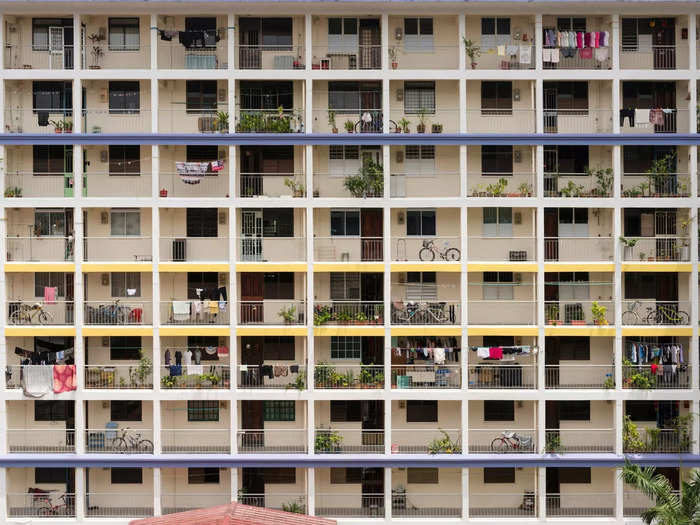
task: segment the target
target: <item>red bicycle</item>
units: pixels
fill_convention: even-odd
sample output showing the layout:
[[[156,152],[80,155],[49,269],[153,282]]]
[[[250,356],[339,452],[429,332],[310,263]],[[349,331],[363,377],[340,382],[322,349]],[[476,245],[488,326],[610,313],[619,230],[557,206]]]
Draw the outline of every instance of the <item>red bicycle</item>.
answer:
[[[491,443],[491,450],[495,452],[499,452],[503,453],[508,451],[521,452],[531,451],[532,447],[532,436],[522,436],[514,432],[503,431],[500,436],[494,439]]]
[[[66,516],[73,515],[73,507],[72,503],[69,499],[69,495],[65,493],[56,498],[52,498],[52,493],[35,493],[33,496],[34,504],[36,507],[37,516],[57,516],[55,515]]]

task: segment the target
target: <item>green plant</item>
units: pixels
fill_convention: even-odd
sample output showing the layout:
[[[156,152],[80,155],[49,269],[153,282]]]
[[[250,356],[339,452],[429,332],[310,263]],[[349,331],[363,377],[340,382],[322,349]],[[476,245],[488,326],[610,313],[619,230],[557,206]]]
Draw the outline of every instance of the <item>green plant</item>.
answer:
[[[597,190],[600,196],[611,196],[611,192],[613,184],[613,171],[611,168],[603,169],[598,169],[593,171],[587,168],[586,171],[587,176],[591,177],[595,177],[597,185]]]
[[[333,317],[331,310],[329,306],[316,306],[314,313],[314,325],[319,326],[331,321]]]
[[[649,185],[654,184],[655,193],[667,193],[667,191],[658,191],[660,187],[663,190],[669,186],[668,181],[675,171],[676,161],[676,152],[672,153],[669,153],[662,157],[653,161],[650,167],[646,172],[649,176]]]
[[[632,362],[627,359],[623,359],[623,388],[629,388],[647,390],[652,389],[655,385],[655,379],[651,372],[638,369]]]
[[[306,376],[305,372],[300,370],[296,377],[294,381],[288,384],[285,389],[295,388],[299,391],[303,391],[306,387]]]
[[[452,440],[448,433],[442,429],[438,429],[443,436],[442,438],[436,438],[432,440],[428,446],[428,450],[430,454],[462,454],[462,448],[459,440]]]
[[[125,378],[122,376],[120,376],[119,380],[120,388],[125,388],[127,383],[126,378]]]
[[[591,311],[595,325],[607,325],[608,323],[607,318],[606,320],[607,307],[600,305],[597,301],[593,301],[591,305]]]
[[[360,377],[359,379],[361,384],[366,386],[373,385],[381,385],[384,380],[384,376],[381,370],[377,370],[370,367],[363,367],[361,370]]]
[[[229,127],[229,113],[224,111],[218,111],[215,118],[215,125],[219,131],[223,133],[228,131]]]
[[[222,378],[218,375],[214,373],[207,373],[199,375],[199,379],[201,383],[202,382],[208,381],[213,385],[218,385],[221,379]]]
[[[319,387],[326,386],[326,387],[330,385],[333,377],[337,375],[335,368],[329,365],[324,362],[320,362],[315,366],[314,371],[314,384]]]
[[[546,432],[545,449],[545,453],[556,453],[562,451],[561,436],[559,432]]]
[[[571,180],[569,180],[567,186],[560,189],[560,191],[564,197],[580,197],[584,189],[584,185],[577,185]]]
[[[336,112],[333,110],[328,110],[328,123],[329,125],[332,129],[334,133],[337,132],[336,119]]]
[[[506,188],[508,184],[508,180],[505,178],[500,178],[497,183],[487,185],[485,189],[488,194],[492,196],[497,197],[502,196],[505,192]]]
[[[432,133],[442,133],[443,129],[443,125],[439,123],[435,123],[433,124],[432,125]]]
[[[393,64],[397,63],[397,58],[398,52],[396,47],[393,46],[388,48],[388,52],[390,59],[392,63],[393,68]]]
[[[4,194],[5,197],[22,197],[23,188],[19,187],[9,187],[5,189]]]
[[[49,123],[54,126],[54,129],[58,132],[62,132],[64,124],[64,120],[50,120]]]
[[[361,311],[359,311],[355,316],[355,320],[359,322],[366,322],[368,321],[368,317]]]
[[[560,310],[558,304],[547,304],[545,308],[545,315],[547,321],[559,321],[559,316]]]
[[[335,430],[319,428],[316,431],[314,447],[315,453],[333,453],[339,451],[343,441],[342,436]]]
[[[355,124],[354,122],[350,120],[346,120],[344,124],[345,131],[346,130],[348,133],[352,133],[354,130]]]
[[[351,313],[347,311],[343,310],[340,310],[336,315],[336,320],[340,323],[346,324],[350,322],[353,318]]]
[[[409,129],[408,126],[410,125],[410,121],[404,117],[398,121],[397,126],[405,133],[409,133]]]
[[[286,324],[292,324],[296,319],[296,305],[292,305],[288,307],[283,306],[277,314],[283,319]]]
[[[178,383],[177,376],[165,376],[161,377],[161,385],[165,388],[174,388],[177,384]]]
[[[284,181],[284,185],[290,189],[293,197],[303,197],[305,192],[305,187],[302,183],[297,183],[293,178],[287,177]]]
[[[529,196],[533,193],[533,189],[532,185],[526,182],[524,182],[519,185],[519,191],[522,196]]]
[[[282,510],[286,512],[301,514],[305,514],[305,506],[301,500],[297,500],[289,502],[282,502]]]
[[[417,129],[418,133],[424,133],[426,128],[426,117],[427,111],[425,108],[421,107],[418,111],[419,125],[418,123]]]
[[[346,177],[344,181],[344,186],[346,190],[350,192],[352,196],[356,198],[373,197],[381,197],[383,194],[384,186],[383,169],[382,165],[369,158],[364,158],[362,166],[356,175]]]
[[[615,387],[615,381],[613,375],[608,375],[610,376],[607,376],[603,384],[603,388],[608,389],[614,389]]]
[[[140,385],[146,385],[147,381],[150,377],[152,372],[152,361],[146,356],[142,355],[136,368],[136,376],[138,379]]]
[[[466,54],[470,59],[472,68],[476,68],[476,60],[481,54],[481,50],[479,46],[475,44],[472,40],[465,37],[462,38],[465,49]]]
[[[635,246],[638,240],[636,239],[628,239],[621,236],[620,235],[619,239],[625,246],[626,247],[631,248]]]

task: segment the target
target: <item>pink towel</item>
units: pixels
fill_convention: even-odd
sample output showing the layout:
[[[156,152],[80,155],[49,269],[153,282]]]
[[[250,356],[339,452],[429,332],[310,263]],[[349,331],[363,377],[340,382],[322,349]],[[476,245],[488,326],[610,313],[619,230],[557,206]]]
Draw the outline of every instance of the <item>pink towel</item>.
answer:
[[[583,59],[592,59],[593,55],[593,49],[591,48],[585,48],[579,50],[580,57]]]
[[[55,304],[56,300],[57,291],[57,287],[44,287],[44,300],[45,304]]]
[[[494,359],[501,360],[503,355],[503,351],[502,347],[491,347],[489,350],[489,357],[490,359]]]
[[[76,390],[76,365],[54,365],[53,372],[53,389],[54,393],[61,393]]]

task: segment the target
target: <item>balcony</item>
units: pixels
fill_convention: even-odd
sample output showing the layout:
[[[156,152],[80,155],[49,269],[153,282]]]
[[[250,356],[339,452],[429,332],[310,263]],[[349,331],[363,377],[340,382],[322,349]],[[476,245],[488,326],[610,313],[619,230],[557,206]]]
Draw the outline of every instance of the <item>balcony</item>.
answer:
[[[688,69],[688,64],[687,55],[679,53],[675,45],[657,45],[655,44],[643,45],[640,41],[638,45],[627,45],[623,44],[620,50],[620,69],[627,69],[650,70],[665,70]]]
[[[447,81],[438,81],[437,85],[436,102],[440,109],[434,109],[429,112],[412,111],[408,112],[405,107],[396,107],[390,112],[389,133],[405,133],[430,135],[443,133],[459,133],[460,108],[455,107],[448,107],[447,104],[455,104],[454,98],[441,95],[441,91],[452,93],[457,90]],[[403,82],[394,84],[403,87]]]
[[[392,302],[391,323],[395,325],[456,325],[461,323],[461,305],[459,301],[407,301],[397,300]]]
[[[492,133],[507,134],[513,134],[536,133],[536,113],[534,109],[515,109],[501,110],[479,109],[466,109],[467,127],[468,133],[479,133],[488,134]]]
[[[74,303],[71,301],[54,301],[50,303],[42,301],[27,301],[29,302],[8,299],[8,323],[11,325],[32,325],[36,326],[45,325],[57,326],[62,325],[72,325],[74,322]]]
[[[127,519],[139,517],[148,517],[153,516],[153,494],[145,492],[137,493],[107,492],[99,493],[91,492],[85,494],[85,501],[86,517],[93,518],[118,518]],[[120,502],[126,503],[126,505],[119,505]]]
[[[653,109],[643,108],[638,108],[635,110],[620,110],[620,132],[624,134],[644,135],[649,134],[668,134],[683,133],[689,131],[689,115],[688,110],[666,107]]]
[[[305,185],[305,175],[303,172],[297,173],[256,173],[247,171],[239,174],[239,179],[240,183],[238,187],[239,197],[244,198],[302,198],[306,196]]]
[[[306,323],[305,318],[305,301],[301,300],[282,300],[264,299],[255,301],[239,301],[240,313],[238,321],[240,325],[303,325]]]
[[[537,433],[536,429],[514,429],[510,428],[506,431],[497,428],[491,429],[483,429],[469,428],[469,454],[482,454],[505,453],[511,454],[522,453],[535,453],[539,451],[536,445],[537,437]],[[512,437],[506,437],[512,434]]]
[[[342,110],[336,110],[332,108],[313,109],[313,133],[337,133],[338,128],[345,134],[378,133],[383,133],[384,115],[382,108],[378,107],[369,107],[353,110],[346,109]],[[389,132],[395,133],[398,127],[398,123],[389,120]],[[362,96],[379,97],[381,92],[359,92]],[[326,92],[315,94],[319,98],[324,98]],[[350,92],[336,92],[340,95],[350,96]],[[358,92],[352,92],[356,96]]]
[[[72,262],[74,254],[73,237],[56,237],[52,236],[40,237],[14,237],[8,236],[6,239],[6,256],[8,262]]]
[[[314,251],[315,255],[314,260],[318,262],[379,262],[383,261],[383,237],[352,237],[334,236],[332,237],[314,237]]]
[[[152,261],[152,239],[149,237],[131,236],[121,237],[112,236],[108,237],[88,237],[84,239],[84,261],[88,262],[118,261],[147,262]]]
[[[613,174],[611,169],[604,169],[580,173],[544,172],[544,193],[545,197],[551,197],[555,198],[560,197],[569,198],[588,197],[596,198],[601,197],[612,197]]]
[[[631,300],[623,298],[622,324],[627,326],[650,325],[679,325],[688,326],[690,322],[689,317],[689,303],[686,301],[675,301],[671,302],[657,301],[652,298],[647,299]]]
[[[75,453],[75,430],[66,428],[55,429],[53,428],[37,428],[23,429],[7,428],[7,444],[9,453]]]
[[[384,325],[384,303],[380,301],[315,301],[314,306],[314,326],[331,325]]]
[[[392,251],[392,261],[429,262],[459,262],[461,259],[461,238],[456,236],[440,236],[436,238],[423,238],[415,236],[405,237],[392,237],[391,241]]]
[[[227,42],[224,38],[217,42],[211,40],[205,43],[196,43],[197,47],[185,47],[174,38],[169,43],[160,39],[158,49],[158,65],[159,69],[195,70],[228,69]],[[225,31],[225,21],[219,21],[217,24],[223,27],[217,31]]]
[[[153,435],[153,430],[145,428],[137,428],[131,429],[127,427],[119,429],[115,428],[85,429],[86,447],[86,452],[98,454],[110,453],[129,454],[154,454]]]
[[[163,429],[161,432],[162,452],[166,454],[230,454],[230,429],[219,426],[220,427],[179,429]]]
[[[228,237],[187,237],[183,235],[180,237],[161,237],[159,241],[159,254],[161,262],[229,262],[229,241]]]
[[[392,389],[457,389],[461,388],[461,365],[457,364],[444,365],[426,364],[415,364],[407,365],[392,365],[391,368]]]
[[[612,262],[614,254],[614,246],[612,237],[548,237],[544,239],[545,261],[570,262]]]
[[[614,367],[610,365],[580,364],[582,365],[545,365],[545,388],[550,389],[579,389],[602,388],[611,389],[615,387],[614,371]]]
[[[152,366],[140,363],[132,365],[85,365],[85,389],[153,389]]]
[[[24,45],[13,43],[5,42],[4,65],[5,69],[15,69],[30,70],[34,69],[53,70],[72,70],[74,63],[74,45],[64,45],[62,52],[59,50],[49,50],[48,45],[46,47],[31,45]],[[31,31],[31,22],[26,27],[26,31]]]
[[[304,133],[304,110],[301,108],[296,109],[238,108],[235,117],[235,132],[240,133]]]
[[[109,303],[102,301],[85,301],[84,306],[84,323],[87,325],[117,325],[121,326],[136,325],[150,325],[152,317],[151,312],[151,302],[123,302],[116,298],[113,302]]]
[[[4,198],[19,198],[23,197],[40,198],[73,197],[74,193],[74,178],[72,173],[35,173],[32,171],[15,170],[6,174],[4,193]]]
[[[533,389],[537,388],[537,370],[536,365],[531,365],[527,364],[523,365],[519,364],[505,364],[493,365],[487,364],[469,365],[469,388],[482,389]]]
[[[229,178],[227,172],[223,171],[205,175],[206,176],[196,179],[200,182],[193,183],[185,182],[186,176],[179,173],[165,172],[161,171],[159,175],[160,197],[193,198],[216,198],[229,197]]]
[[[166,93],[161,93],[164,95],[160,102],[161,106],[158,110],[158,132],[162,133],[213,134],[227,134],[229,127],[229,114],[225,103],[221,103],[204,108],[190,108],[186,103],[179,100],[171,100]],[[185,86],[180,84],[181,90]]]
[[[161,493],[161,502],[162,514],[164,515],[211,507],[221,505],[227,505],[231,503],[232,498],[231,491],[214,493],[209,492],[203,493]]]
[[[652,365],[637,364],[633,365],[623,365],[622,370],[622,389],[629,389],[652,390],[661,389],[687,389],[691,388],[691,371],[686,365]]]
[[[613,453],[615,450],[615,437],[617,433],[614,428],[594,429],[584,428],[572,429],[568,428],[564,429],[547,429],[545,432],[545,438],[544,453]]]
[[[227,325],[230,323],[229,312],[229,303],[225,301],[195,300],[177,300],[173,301],[160,301],[160,318],[162,324],[171,325]]]
[[[546,494],[546,517],[568,517],[577,518],[584,517],[588,518],[597,517],[614,517],[615,513],[615,493],[565,493],[550,493]]]
[[[614,325],[614,301],[590,301],[578,300],[562,301],[545,301],[545,316],[548,325],[559,325],[590,326],[594,325],[599,326]]]
[[[490,46],[486,45],[482,42],[475,43],[475,47],[479,47],[480,55],[474,59],[467,58],[467,62],[471,64],[471,69],[484,70],[523,70],[534,69],[536,61],[535,52],[535,46],[526,41],[516,41],[514,40],[505,45],[504,53],[500,56],[496,46]],[[534,31],[530,31],[530,37],[534,38]]]
[[[537,516],[537,497],[535,491],[531,490],[526,490],[519,493],[470,493],[470,502],[469,513],[470,517],[479,518],[533,518]]]
[[[422,198],[453,197],[460,194],[460,174],[457,172],[436,170],[431,172],[422,171],[418,172],[409,171],[392,173],[390,177],[390,197],[395,198]]]
[[[536,260],[536,239],[532,237],[485,237],[470,236],[468,239],[468,252],[470,261],[507,262],[530,262]]]
[[[392,69],[405,70],[436,69],[459,69],[459,63],[460,45],[429,45],[431,47],[411,52],[406,49],[408,46],[404,44],[404,46],[398,45],[393,47],[389,47],[389,56]],[[455,34],[457,30],[455,24],[451,25]]]
[[[380,389],[384,388],[384,365],[358,365],[352,364],[348,365],[319,363],[315,365],[314,374],[314,384],[316,389]]]
[[[454,428],[450,429],[438,428],[431,429],[419,428],[402,428],[394,426],[391,432],[392,445],[391,447],[392,453],[411,454],[462,454],[461,437],[461,429]],[[456,427],[460,421],[452,421],[451,424]]]
[[[531,300],[470,300],[468,306],[468,320],[470,325],[536,325],[536,302]]]
[[[278,454],[307,454],[307,433],[305,429],[286,428],[284,429],[252,429],[238,430],[237,434],[238,446],[238,452],[244,454],[259,454],[263,453]]]
[[[686,237],[641,237],[637,238],[625,238],[626,242],[623,251],[623,260],[630,262],[688,262],[690,259],[690,239]]]
[[[169,366],[163,366],[161,369],[160,384],[162,389],[168,390],[185,389],[200,389],[205,390],[230,389],[230,367],[226,365],[211,364],[204,360],[204,364],[196,365],[182,365],[181,371],[183,375],[172,375],[173,369]]]
[[[468,196],[473,197],[533,197],[535,193],[536,174],[531,172],[488,173],[478,172],[474,173],[470,172],[468,175]]]
[[[354,493],[316,493],[316,515],[331,518],[384,518],[385,514],[383,494],[365,493],[359,491]]]
[[[301,70],[305,69],[305,51],[303,46],[300,42],[303,36],[299,35],[300,41],[295,45],[286,46],[274,45],[246,45],[240,44],[236,45],[237,61],[236,65],[237,69],[250,70],[248,69],[276,70]]]
[[[330,45],[320,46],[313,46],[313,57],[311,67],[314,70],[377,70],[382,68],[382,45],[344,45],[340,44]]]
[[[604,133],[612,133],[612,121],[613,117],[611,109],[583,109],[569,110],[548,108],[544,108],[543,123],[544,129],[544,133],[579,134]]]
[[[690,197],[690,176],[686,173],[626,173],[623,174],[623,183],[621,187],[621,196],[628,198],[665,198]]]
[[[237,238],[236,244],[237,248],[236,260],[243,262],[288,262],[293,261],[306,262],[306,239],[303,237],[266,237],[246,236]]]
[[[633,429],[627,427],[628,423],[627,421],[623,436],[623,449],[624,453],[651,453],[672,454],[687,453],[691,451],[692,445],[692,431],[690,427],[687,423],[679,425],[678,429],[649,427],[637,427]]]
[[[152,177],[150,172],[150,166],[146,166],[147,161],[150,165],[150,158],[144,161],[142,171],[137,173],[118,174],[105,172],[98,172],[89,171],[84,178],[84,187],[83,194],[89,197],[105,197],[109,198],[118,197],[126,197],[147,198],[151,197],[153,191],[152,184]],[[71,184],[70,191],[73,192]]]
[[[238,388],[246,389],[250,388],[257,389],[282,389],[287,390],[293,388],[298,390],[302,390],[306,388],[306,365],[302,363],[286,363],[262,365],[241,364],[237,365],[238,373]],[[276,369],[279,375],[275,374]]]
[[[87,134],[114,133],[127,133],[131,134],[146,133],[151,133],[151,114],[150,110],[136,110],[120,111],[110,110],[104,107],[102,108],[96,108],[84,109],[82,113],[82,133]]]
[[[358,428],[317,428],[315,431],[315,454],[383,454],[385,450],[384,445],[384,430],[365,430]]]
[[[75,501],[76,495],[73,493],[66,493],[61,490],[28,489],[33,492],[23,493],[6,493],[7,510],[8,516],[12,518],[51,518],[60,520],[67,517],[75,517]]]
[[[452,519],[461,517],[462,507],[461,493],[446,493],[442,492],[430,493],[415,492],[401,488],[400,490],[392,489],[392,517],[403,518],[419,518]]]

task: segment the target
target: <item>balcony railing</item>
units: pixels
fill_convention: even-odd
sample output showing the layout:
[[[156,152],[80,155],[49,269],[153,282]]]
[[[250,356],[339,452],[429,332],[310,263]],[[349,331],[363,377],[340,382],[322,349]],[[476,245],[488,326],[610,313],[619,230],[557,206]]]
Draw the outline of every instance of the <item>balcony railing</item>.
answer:
[[[496,428],[492,429],[475,429],[469,428],[469,448],[468,453],[472,454],[487,453],[485,454],[500,453],[514,454],[521,453],[534,453],[539,451],[537,447],[537,431],[534,429],[510,429],[505,430]]]
[[[392,493],[392,517],[397,517],[434,518],[438,519],[443,518],[460,518],[462,511],[461,493],[445,493],[441,492],[429,494],[430,493],[406,492],[402,491],[398,492],[394,490]]]
[[[535,190],[536,174],[532,172],[516,172],[500,173],[490,172],[486,173],[482,172],[468,173],[468,196],[473,197],[531,197],[535,196]]]
[[[305,68],[305,51],[303,46],[299,45],[279,46],[281,45],[246,45],[238,44],[236,47],[236,69],[288,70]]]
[[[421,198],[452,197],[460,195],[460,173],[454,172],[436,171],[438,172],[428,173],[423,172],[417,173],[410,172],[402,173],[392,173],[390,177],[390,197],[395,198]]]
[[[84,60],[83,67],[93,70],[98,69],[146,69],[150,68],[150,46],[141,44],[134,45],[115,46],[108,44],[96,42],[88,43],[84,43]]]
[[[378,262],[383,261],[383,237],[335,237],[314,237],[314,260],[320,262]]]
[[[613,517],[615,514],[615,493],[598,493],[590,492],[588,493],[564,493],[558,494],[550,493],[546,494],[546,517]]]
[[[677,429],[664,429],[653,427],[649,428],[639,427],[637,429],[638,436],[630,435],[623,433],[623,451],[626,453],[661,453],[668,454],[687,453],[691,450],[693,441],[692,434],[689,429],[684,429],[682,426]]]
[[[73,261],[74,253],[74,241],[73,237],[54,237],[50,236],[42,237],[16,237],[8,236],[6,239],[6,257],[8,262],[64,262]]]
[[[339,132],[345,134],[374,133],[383,133],[384,125],[384,113],[380,107],[371,107],[369,108],[362,108],[339,110],[335,110],[331,108],[319,109],[313,109],[313,118],[314,122],[313,129],[313,133],[334,133]],[[380,97],[380,92],[359,92],[359,97],[365,94],[371,98]],[[396,132],[397,126],[396,122],[389,120],[388,125],[388,130],[392,133]],[[329,118],[329,112],[335,115],[335,130]],[[315,96],[324,97],[327,93],[319,93]],[[352,92],[353,96],[357,96],[358,92]],[[341,94],[350,92],[336,92]]]
[[[359,517],[366,518],[384,518],[385,514],[383,494],[366,493],[358,492],[349,494],[337,493],[316,493],[316,506],[315,504],[316,515],[331,518],[343,518],[350,517],[355,518]]]
[[[199,198],[229,197],[229,181],[228,172],[224,170],[223,171],[211,173],[201,177],[199,183],[193,184],[184,181],[183,176],[177,173],[168,173],[161,172],[159,175],[160,197]]]
[[[369,454],[384,454],[384,430],[371,430],[339,428],[320,428],[315,430],[315,454],[324,454],[340,453],[349,454],[358,453]]]
[[[8,299],[8,325],[72,325],[74,322],[74,303],[71,301],[61,301],[47,302],[39,300],[37,301],[23,301]]]
[[[249,493],[243,494],[239,494],[237,500],[241,504],[271,509],[289,511],[289,509],[294,509],[293,512],[306,513],[306,495],[298,493],[278,493],[274,492],[263,494],[253,494]]]
[[[152,261],[152,241],[151,237],[131,236],[120,237],[114,236],[108,237],[88,237],[83,240],[84,246],[84,261],[130,261],[135,262]]]
[[[47,43],[44,48],[38,45],[21,45],[6,43],[5,48],[4,67],[7,69],[20,69],[29,70],[33,69],[64,70],[73,69],[74,59],[72,45],[64,45],[62,50],[50,50]]]
[[[468,252],[470,261],[511,262],[527,262],[536,260],[535,237],[468,237]]]
[[[131,365],[85,365],[85,389],[153,389],[152,366],[148,366],[138,363]]]
[[[316,364],[314,371],[314,384],[316,389],[353,389],[384,388],[384,365],[366,365],[352,364],[348,365],[336,364]]]
[[[415,51],[411,50],[406,50],[406,46],[401,45],[389,48],[390,58],[390,65],[392,69],[406,70],[409,69],[459,69],[459,65],[460,45],[432,45]],[[393,49],[394,57],[391,57]]]
[[[468,321],[470,325],[532,325],[536,324],[536,302],[527,300],[470,300],[468,306]]]
[[[391,370],[392,388],[405,389],[456,389],[461,388],[461,365],[457,364],[449,364],[436,365],[432,364],[420,365],[415,364],[411,365],[392,365]]]
[[[623,247],[623,260],[627,261],[656,262],[686,262],[690,260],[690,239],[678,237],[642,237],[640,238],[626,238],[630,241],[635,242],[635,245],[631,247],[627,246]]]
[[[53,428],[13,429],[7,429],[7,444],[9,453],[75,453],[75,430],[66,428],[57,429]]]
[[[26,171],[16,170],[6,174],[4,197],[9,198],[18,198],[22,197],[43,198],[72,197],[74,193],[74,178],[72,172],[62,173],[35,173],[31,171]]]
[[[161,493],[161,500],[162,514],[164,515],[228,504],[232,501],[232,495],[230,491],[229,492],[209,493],[193,493],[189,492],[185,493]]]
[[[218,428],[172,429],[165,429],[161,430],[162,450],[163,453],[189,454],[226,454],[230,453],[230,429],[220,427]]]
[[[365,325],[369,324],[382,325],[384,322],[384,303],[379,301],[349,301],[316,301],[314,304],[314,325],[318,326],[325,325]]]
[[[229,255],[229,248],[228,237],[160,237],[159,244],[160,262],[227,262],[230,260]]]
[[[623,496],[623,516],[626,518],[639,518],[643,512],[652,507],[656,504],[650,497],[643,493],[632,489],[626,484]],[[673,493],[678,495],[679,491],[674,490]]]
[[[305,325],[306,303],[302,300],[282,300],[264,299],[257,301],[239,301],[240,315],[237,323],[243,325]]]
[[[604,365],[582,364],[580,365],[545,365],[545,388],[550,389],[577,389],[600,388],[615,388],[614,371],[613,365]]]
[[[596,325],[601,326],[610,325],[614,325],[614,301],[562,300],[558,301],[545,301],[545,315],[547,324],[554,325]]]
[[[182,133],[194,134],[199,133],[212,135],[217,134],[228,134],[230,125],[230,120],[227,103],[223,102],[211,106],[190,108],[185,102],[177,101],[170,101],[170,107],[161,107],[158,111],[158,132],[163,133],[184,134]]]
[[[625,365],[622,369],[622,388],[627,389],[687,389],[691,388],[691,371],[686,365],[639,365]]]
[[[118,429],[106,428],[86,429],[85,436],[86,452],[100,454],[104,453],[115,454],[154,454],[153,435],[153,430],[144,428],[124,428]]]
[[[392,301],[391,323],[398,325],[455,325],[461,323],[461,305],[459,301],[444,301],[436,300],[434,301]]]
[[[548,108],[544,108],[543,120],[544,133],[582,134],[599,133],[611,133],[613,115],[611,109],[582,109],[568,110]]]
[[[382,65],[382,45],[353,45],[337,43],[329,46],[313,46],[313,61],[310,67],[314,70],[346,70],[369,69],[381,69]]]
[[[227,44],[226,40],[221,40],[215,44],[212,42],[204,47],[194,48],[195,47],[186,48],[173,38],[172,42],[166,42],[160,41],[158,51],[158,67],[161,69],[184,69],[191,70],[214,69],[228,69]]]
[[[565,429],[546,429],[545,436],[544,453],[568,453],[599,452],[612,453],[615,449],[615,436],[617,433],[614,428],[594,429]]]
[[[66,133],[73,133],[73,125],[75,116],[72,109],[66,108],[52,108],[39,110],[15,108],[5,108],[5,119],[6,133],[56,134],[63,133],[64,129]]]
[[[85,324],[94,325],[146,325],[151,324],[151,302],[137,302],[114,300],[113,302],[95,301],[86,301],[84,304],[84,320]]]
[[[639,45],[628,46],[623,45],[620,50],[620,69],[663,70],[687,69],[687,61],[687,57],[682,54],[679,57],[675,45],[650,45],[645,46]]]
[[[246,172],[239,174],[239,185],[238,187],[239,197],[246,198],[258,198],[262,197],[279,198],[289,198],[287,197],[300,198],[306,196],[305,187],[305,173],[260,173]]]
[[[151,133],[151,114],[150,110],[110,110],[106,108],[83,109],[82,133],[89,134],[112,133]]]
[[[307,451],[307,433],[305,429],[285,428],[287,429],[246,429],[237,431],[238,449],[238,453],[250,453],[254,454],[265,453],[284,453],[305,454]]]
[[[399,428],[393,427],[391,433],[392,444],[391,447],[392,453],[427,454],[462,454],[461,435],[461,429],[453,429],[435,428],[431,429],[417,428]],[[454,425],[459,422],[449,422]]]
[[[470,109],[466,110],[467,122],[467,129],[469,133],[511,133],[515,134],[522,133],[535,133],[536,129],[536,114],[534,109],[495,109],[485,108],[483,109]]]
[[[230,369],[228,365],[218,365],[205,361],[204,364],[196,365],[182,365],[178,371],[182,375],[172,375],[173,371],[172,366],[163,366],[161,369],[161,376],[160,383],[162,389],[226,389],[230,388]]]
[[[306,364],[300,363],[286,363],[273,363],[262,365],[255,365],[245,364],[237,365],[238,373],[238,387],[245,389],[249,388],[262,389],[291,389],[304,390],[307,386]]]
[[[621,193],[622,197],[640,198],[651,197],[655,198],[664,197],[690,197],[690,179],[688,173],[668,173],[660,174],[638,173],[624,173],[622,178]]]
[[[681,133],[688,132],[689,128],[689,115],[688,111],[674,108],[664,108],[644,109],[640,108],[635,110],[620,110],[620,131],[624,134],[660,134]]]
[[[469,365],[469,388],[484,389],[533,389],[537,387],[537,370],[536,365],[524,365],[513,363],[495,365],[485,364]]]
[[[72,493],[67,493],[62,490],[53,490],[29,489],[36,491],[27,493],[7,493],[6,496],[8,516],[12,518],[51,518],[60,520],[66,517],[75,517],[75,502],[76,494]]]
[[[543,61],[543,69],[550,70],[554,69],[559,70],[567,69],[588,70],[607,70],[612,68],[612,47],[598,48],[606,55],[597,55],[599,49],[592,49],[593,53],[588,59],[581,56],[581,50],[574,48],[564,48],[552,50],[558,52],[558,62]]]
[[[476,518],[492,518],[535,517],[537,514],[537,498],[534,490],[525,490],[524,492],[516,493],[470,493],[469,497],[470,501],[469,516]]]
[[[670,302],[658,301],[651,299],[645,299],[633,300],[623,299],[622,325],[689,325],[689,302],[685,301],[674,301]]]
[[[153,494],[145,492],[137,493],[125,493],[113,491],[114,492],[94,493],[85,493],[85,500],[86,517],[97,518],[127,518],[146,517],[153,516]]]
[[[314,198],[379,198],[383,197],[383,189],[376,187],[372,187],[368,184],[364,184],[356,189],[353,185],[353,191],[350,191],[345,185],[345,181],[349,178],[358,175],[357,171],[343,172],[339,171],[335,171],[331,173],[321,172],[315,172],[313,176],[313,194]]]
[[[306,261],[306,237],[272,237],[250,236],[248,237],[239,237],[236,242],[237,249],[236,260],[244,262],[289,262],[298,261],[302,262]]]
[[[392,108],[389,114],[389,132],[392,133],[430,134],[449,133],[458,133],[460,130],[460,108],[447,106],[451,102],[441,99],[438,95],[436,102],[439,106],[439,109],[434,108],[429,110],[421,117],[419,111],[412,111],[408,112],[400,106]],[[401,125],[404,119],[409,122],[404,126]]]
[[[237,111],[235,122],[235,131],[238,133],[301,133],[305,132],[304,125],[304,109],[286,109],[282,110],[262,108],[257,109],[253,108],[242,108]]]
[[[592,261],[601,262],[612,262],[614,255],[614,246],[612,237],[553,237],[544,239],[545,261],[578,262]]]
[[[461,238],[456,236],[441,236],[434,238],[410,237],[392,237],[391,241],[392,257],[392,261],[431,262],[457,262],[461,260]]]
[[[225,325],[229,324],[229,303],[225,301],[205,300],[179,300],[175,301],[160,301],[160,316],[162,324],[187,325]]]
[[[94,172],[90,171],[84,179],[84,185],[85,189],[83,193],[89,197],[126,197],[149,198],[152,194],[152,177],[150,173],[146,171],[141,171],[137,173],[122,173]],[[143,169],[150,171],[150,167],[146,167],[147,161],[150,165],[150,159],[143,160]]]
[[[504,46],[504,54],[499,55],[497,46],[492,46],[484,45],[480,42],[475,42],[475,46],[479,47],[481,54],[472,61],[467,56],[467,69],[471,68],[481,70],[486,69],[490,70],[497,69],[507,70],[516,69],[534,69],[536,61],[535,48],[534,44],[530,44],[519,41],[512,41]],[[532,35],[534,31],[527,31]]]
[[[545,172],[544,177],[544,193],[545,197],[562,197],[566,198],[587,197],[612,197],[612,184],[613,176],[611,171],[602,170],[602,180],[595,176],[593,172],[572,173],[550,172]]]

